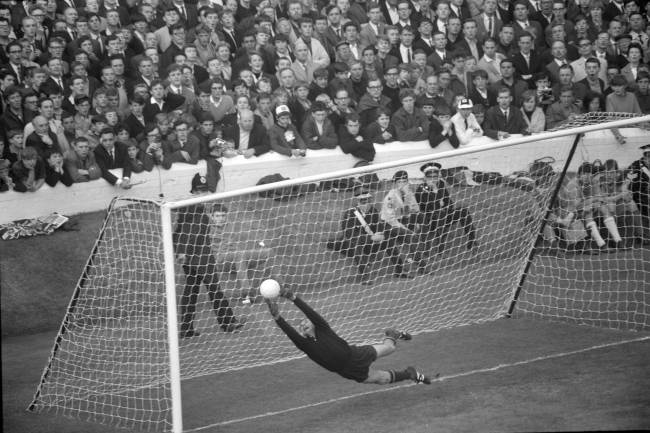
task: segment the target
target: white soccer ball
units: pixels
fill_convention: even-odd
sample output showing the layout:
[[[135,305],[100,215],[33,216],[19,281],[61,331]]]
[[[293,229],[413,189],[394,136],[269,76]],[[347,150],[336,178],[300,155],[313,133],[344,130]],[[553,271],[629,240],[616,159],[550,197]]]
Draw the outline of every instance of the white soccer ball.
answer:
[[[264,298],[271,299],[277,298],[280,294],[280,284],[276,280],[272,279],[267,279],[262,282],[260,286],[260,293]]]

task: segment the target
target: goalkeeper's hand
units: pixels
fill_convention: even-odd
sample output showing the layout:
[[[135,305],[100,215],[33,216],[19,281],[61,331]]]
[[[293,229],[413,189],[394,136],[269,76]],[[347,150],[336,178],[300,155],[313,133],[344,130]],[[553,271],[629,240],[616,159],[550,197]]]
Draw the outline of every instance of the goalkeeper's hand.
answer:
[[[279,311],[279,307],[277,303],[277,302],[267,299],[265,299],[266,302],[268,306],[270,313],[275,320],[277,320],[280,316]]]

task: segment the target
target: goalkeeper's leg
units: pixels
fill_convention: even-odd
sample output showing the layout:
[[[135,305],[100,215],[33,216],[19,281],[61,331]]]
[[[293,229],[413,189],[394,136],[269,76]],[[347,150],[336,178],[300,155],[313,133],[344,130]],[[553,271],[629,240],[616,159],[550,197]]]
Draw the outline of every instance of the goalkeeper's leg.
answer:
[[[407,380],[411,380],[417,383],[431,384],[431,379],[411,366],[410,366],[403,370],[380,370],[369,368],[368,377],[363,383],[372,384],[384,385]]]

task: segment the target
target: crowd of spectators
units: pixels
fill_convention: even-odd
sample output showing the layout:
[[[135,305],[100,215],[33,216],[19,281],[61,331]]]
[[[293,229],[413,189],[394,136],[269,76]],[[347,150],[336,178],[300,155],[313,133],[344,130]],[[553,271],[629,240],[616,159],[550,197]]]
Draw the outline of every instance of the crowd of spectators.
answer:
[[[253,158],[270,151],[300,159],[310,150],[338,148],[362,161],[373,161],[376,145],[393,141],[428,141],[433,148],[447,139],[455,148],[481,135],[501,140],[514,133],[537,133],[554,128],[584,112],[613,111],[650,114],[649,2],[633,0],[379,0],[189,0],[0,0],[1,169],[10,173],[3,181],[4,190],[35,191],[43,185],[69,184],[103,179],[119,188],[129,188],[131,174],[159,166],[165,170],[177,163],[195,164],[202,159],[207,160],[209,188],[216,190],[221,157]]]

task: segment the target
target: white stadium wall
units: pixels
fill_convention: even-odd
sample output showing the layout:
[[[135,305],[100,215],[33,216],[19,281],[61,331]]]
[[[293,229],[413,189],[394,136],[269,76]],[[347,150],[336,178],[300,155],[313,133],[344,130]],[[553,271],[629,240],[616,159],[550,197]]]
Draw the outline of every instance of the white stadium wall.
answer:
[[[190,181],[197,172],[205,174],[205,161],[195,165],[177,163],[169,170],[155,170],[132,175],[131,182],[135,184],[130,190],[117,189],[101,179],[87,183],[74,184],[70,187],[59,185],[53,188],[46,185],[34,193],[19,193],[12,191],[0,194],[0,224],[20,219],[39,217],[55,212],[65,215],[71,215],[105,209],[115,195],[141,198],[156,199],[162,191],[165,200],[175,200],[189,196]],[[277,173],[289,178],[297,178],[351,168],[357,161],[353,156],[344,154],[340,149],[308,150],[305,158],[291,158],[272,152],[249,160],[241,156],[223,161],[222,177],[218,191],[230,191],[255,185],[262,176]],[[549,156],[554,157],[553,150],[558,141],[571,145],[574,139],[574,135],[547,140],[526,143],[526,151],[501,148],[478,154],[462,155],[448,160],[451,166],[465,166],[475,171],[493,171],[505,174],[527,169],[529,164],[535,159]],[[616,148],[614,153],[620,167],[625,167],[641,156],[639,146],[650,143],[650,135],[648,131],[637,128],[622,128],[621,132],[626,138],[626,143],[622,145],[617,143],[610,130],[598,130],[585,135],[570,169],[574,172],[583,160],[608,159],[613,157],[612,147]],[[426,142],[397,142],[384,145],[375,145],[376,153],[375,164],[431,154],[433,160],[437,153],[453,149],[446,141],[433,150]],[[494,141],[485,137],[474,140],[469,146],[479,146]],[[408,167],[411,176],[420,177],[418,165]],[[387,178],[393,173],[383,173]]]

